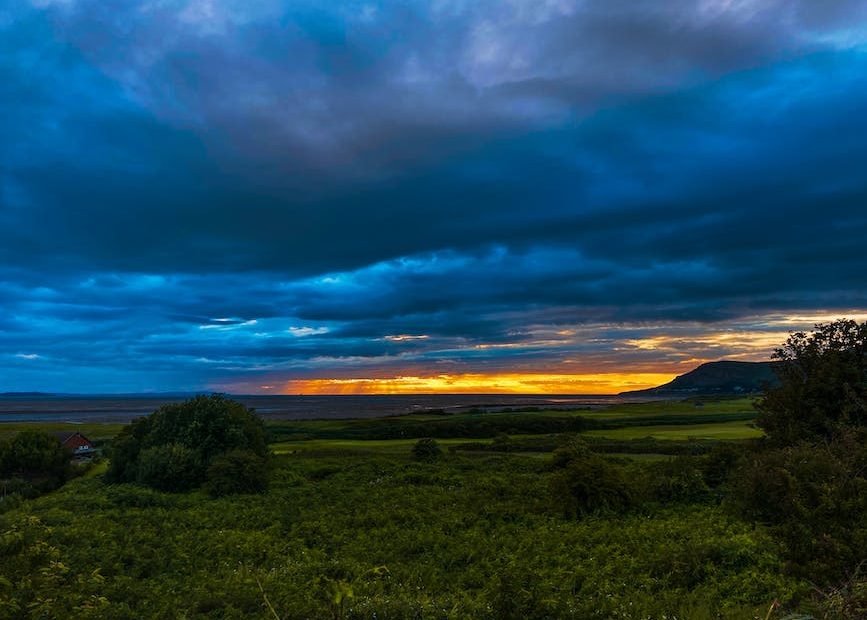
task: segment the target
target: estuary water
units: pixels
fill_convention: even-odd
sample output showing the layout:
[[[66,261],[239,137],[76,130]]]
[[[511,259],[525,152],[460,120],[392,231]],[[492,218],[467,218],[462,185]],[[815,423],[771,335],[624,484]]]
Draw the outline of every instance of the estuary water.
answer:
[[[282,396],[241,395],[231,397],[255,409],[262,417],[278,420],[331,419],[387,416],[434,410],[457,412],[478,408],[493,411],[511,407],[566,408],[595,408],[618,403],[648,401],[648,398],[625,397],[601,395],[521,395],[447,394],[443,395],[410,395]],[[59,422],[113,422],[124,423],[143,415],[147,415],[163,404],[183,401],[191,395],[60,395],[38,394],[0,394],[0,422],[54,421]]]

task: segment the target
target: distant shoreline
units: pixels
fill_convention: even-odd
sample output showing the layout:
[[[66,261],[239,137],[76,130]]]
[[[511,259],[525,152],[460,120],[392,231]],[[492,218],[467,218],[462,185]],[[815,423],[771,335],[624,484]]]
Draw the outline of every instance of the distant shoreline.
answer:
[[[542,409],[587,407],[596,408],[616,403],[641,402],[661,399],[652,397],[626,397],[613,395],[431,394],[422,395],[279,395],[231,395],[236,399],[253,408],[265,419],[283,420],[337,419],[394,416],[438,410],[460,412],[478,408],[490,411],[512,407],[537,407]],[[162,405],[184,400],[191,395],[78,395],[32,394],[0,394],[0,422],[67,422],[71,423],[100,422],[114,423],[125,422],[150,413]]]

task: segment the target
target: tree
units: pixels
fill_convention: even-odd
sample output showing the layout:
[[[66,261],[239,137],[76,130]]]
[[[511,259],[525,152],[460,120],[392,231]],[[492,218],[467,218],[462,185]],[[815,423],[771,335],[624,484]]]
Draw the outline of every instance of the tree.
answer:
[[[137,468],[139,455],[150,431],[152,415],[133,420],[130,424],[126,425],[110,444],[109,453],[110,459],[105,478],[110,482],[128,482],[135,481],[138,475]]]
[[[730,478],[728,503],[747,518],[765,523],[783,544],[790,571],[820,585],[835,583],[855,573],[864,561],[867,547],[867,433],[863,430],[851,430],[828,442],[804,442],[791,446],[759,450],[748,455]]]
[[[766,523],[782,543],[792,571],[820,585],[834,583],[853,575],[865,560],[864,550],[867,546],[867,404],[867,323],[839,319],[831,323],[816,325],[812,333],[794,332],[774,354],[780,385],[768,389],[759,403],[760,416],[757,423],[766,431],[767,439],[745,454],[730,477],[728,504],[748,518]]]
[[[255,412],[242,404],[220,395],[196,396],[182,403],[164,405],[148,417],[135,420],[124,428],[112,444],[107,479],[112,482],[137,482],[160,489],[178,491],[201,485],[205,480],[208,469],[217,458],[231,451],[240,450],[248,452],[263,460],[268,454],[264,425]]]
[[[69,462],[70,456],[56,437],[45,432],[34,430],[23,430],[11,439],[0,444],[0,477],[9,477],[14,476],[26,479],[42,486],[52,487],[58,486],[64,482],[69,472]]]
[[[778,445],[791,445],[801,440],[830,438],[848,427],[861,427],[867,425],[867,324],[845,319],[815,326],[815,330],[809,334],[802,332],[793,333],[772,356],[778,363],[775,368],[780,380],[779,386],[768,389],[758,404],[760,415],[757,423],[766,433],[771,442]]]
[[[172,443],[164,445],[154,446],[141,451],[138,460],[136,481],[147,486],[163,491],[176,492],[185,491],[200,485],[203,477],[202,466],[195,451],[177,443]]]

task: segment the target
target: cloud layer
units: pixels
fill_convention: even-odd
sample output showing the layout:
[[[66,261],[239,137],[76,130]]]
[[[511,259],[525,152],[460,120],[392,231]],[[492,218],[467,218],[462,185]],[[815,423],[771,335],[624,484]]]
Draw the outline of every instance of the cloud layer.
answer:
[[[867,177],[867,11],[863,2],[620,1],[308,3],[207,1],[134,3],[68,0],[15,4],[0,25],[0,389],[116,391],[221,388],[252,390],[297,379],[497,373],[677,372],[698,360],[722,357],[760,358],[793,327],[804,327],[818,315],[853,314],[867,307]]]

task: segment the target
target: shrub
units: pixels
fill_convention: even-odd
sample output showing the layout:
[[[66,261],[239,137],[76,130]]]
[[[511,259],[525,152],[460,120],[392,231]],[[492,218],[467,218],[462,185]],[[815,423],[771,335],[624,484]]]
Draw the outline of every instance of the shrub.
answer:
[[[608,461],[603,457],[592,454],[587,454],[573,459],[552,474],[549,484],[553,505],[558,510],[568,516],[578,516],[599,511],[621,511],[633,505],[637,497],[622,468]]]
[[[700,502],[708,499],[710,491],[705,481],[702,471],[698,468],[694,457],[683,456],[661,462],[649,468],[649,489],[653,499],[664,503],[677,502]]]
[[[867,455],[867,437],[861,432],[848,434],[836,442],[805,442],[784,448],[757,451],[747,457],[734,473],[730,485],[729,505],[745,516],[768,524],[784,544],[791,570],[821,585],[835,583],[852,573],[865,558],[864,551],[867,547],[867,471],[863,468]]]
[[[150,430],[151,416],[133,420],[130,424],[124,427],[111,443],[108,450],[109,464],[105,477],[110,482],[130,482],[136,480],[137,474],[138,458]]]
[[[45,432],[27,429],[18,433],[10,440],[0,443],[0,478],[13,477],[23,478],[39,489],[51,489],[61,485],[68,478],[70,455],[63,447],[56,437]]]
[[[165,405],[147,417],[137,419],[123,429],[111,446],[109,467],[106,478],[111,482],[127,482],[136,481],[158,489],[180,491],[204,484],[209,466],[222,455],[237,450],[246,451],[264,460],[268,452],[263,422],[255,413],[240,403],[219,395],[196,397],[182,403]]]
[[[568,435],[563,437],[559,446],[553,451],[550,466],[555,469],[560,469],[567,466],[573,460],[589,456],[591,452],[586,442],[580,437],[573,435]]]
[[[210,495],[216,497],[234,494],[259,493],[267,489],[268,481],[268,470],[266,460],[252,451],[246,450],[233,450],[214,459],[207,471],[206,488]]]
[[[435,439],[429,438],[424,438],[417,441],[412,448],[412,455],[415,460],[432,462],[440,459],[443,455],[443,451]]]
[[[201,466],[194,451],[176,443],[153,447],[143,450],[139,455],[136,481],[140,483],[158,490],[173,492],[185,491],[200,485],[202,476]]]
[[[742,458],[746,449],[741,445],[725,442],[720,442],[713,447],[701,462],[701,467],[706,484],[711,488],[715,489],[724,484]]]
[[[729,478],[730,492],[727,503],[745,517],[769,524],[772,531],[783,544],[791,572],[809,579],[820,587],[835,583],[852,575],[865,559],[867,544],[867,363],[867,322],[839,321],[817,325],[812,333],[795,332],[774,354],[780,385],[767,390],[757,405],[760,411],[758,423],[766,432],[767,439],[758,443],[739,463]]]

